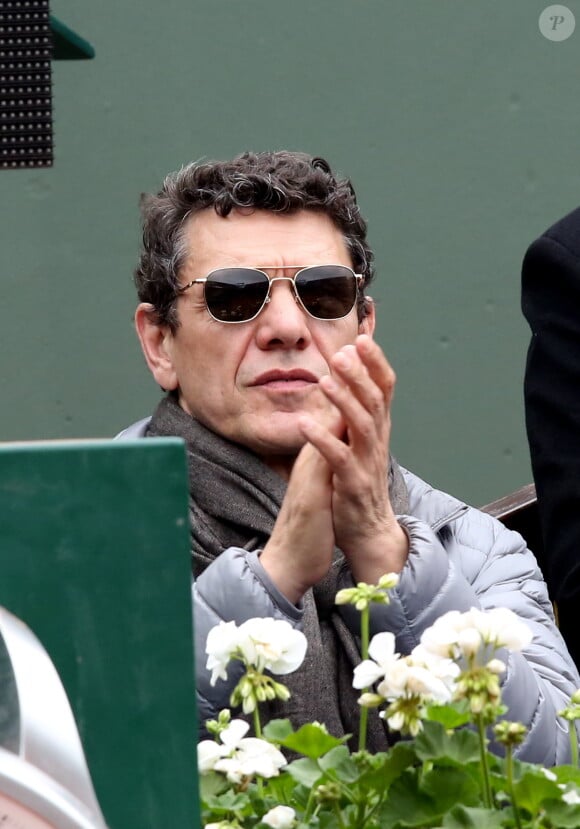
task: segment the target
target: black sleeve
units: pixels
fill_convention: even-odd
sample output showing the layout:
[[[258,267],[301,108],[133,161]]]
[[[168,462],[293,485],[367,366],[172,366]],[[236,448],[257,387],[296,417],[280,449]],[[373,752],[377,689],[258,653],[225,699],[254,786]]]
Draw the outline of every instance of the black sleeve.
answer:
[[[580,208],[561,221],[530,246],[524,259],[522,274],[522,309],[532,331],[526,366],[524,389],[527,430],[545,548],[546,576],[551,596],[557,603],[561,630],[576,664],[580,665],[580,567]]]

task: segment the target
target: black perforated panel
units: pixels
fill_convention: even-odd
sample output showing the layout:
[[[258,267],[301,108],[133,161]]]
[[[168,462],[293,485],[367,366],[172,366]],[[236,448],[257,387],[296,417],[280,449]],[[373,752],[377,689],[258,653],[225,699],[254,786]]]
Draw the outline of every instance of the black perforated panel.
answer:
[[[48,0],[0,0],[0,169],[18,168],[47,167],[52,165],[52,132],[51,41]]]

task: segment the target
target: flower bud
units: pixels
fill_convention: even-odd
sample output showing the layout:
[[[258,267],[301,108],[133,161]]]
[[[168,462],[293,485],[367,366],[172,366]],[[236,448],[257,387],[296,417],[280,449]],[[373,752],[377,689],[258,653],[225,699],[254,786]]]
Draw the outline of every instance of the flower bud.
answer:
[[[268,685],[264,687],[264,693],[267,700],[270,701],[276,698],[276,692],[275,688],[273,684],[268,684]]]
[[[219,724],[217,720],[207,720],[205,724],[206,729],[210,734],[215,735],[219,734],[220,728]]]
[[[341,790],[339,784],[332,782],[319,785],[314,792],[314,797],[318,803],[332,803],[340,800],[341,796]]]
[[[357,701],[360,706],[366,708],[374,708],[382,704],[384,700],[382,696],[369,692],[361,694]]]
[[[469,706],[472,713],[477,714],[481,713],[485,704],[485,699],[484,695],[480,694],[471,694],[469,697]]]
[[[253,713],[257,706],[255,698],[253,695],[243,698],[242,709],[245,714]]]
[[[342,605],[349,604],[357,593],[356,588],[346,588],[341,590],[336,594],[335,601],[336,605]]]
[[[518,722],[503,721],[494,725],[494,734],[498,742],[507,746],[516,746],[522,743],[525,737],[527,729],[523,724]]]
[[[399,579],[398,574],[392,572],[382,575],[379,580],[378,585],[382,590],[392,589],[398,585]]]
[[[274,693],[275,697],[283,701],[286,701],[290,698],[291,694],[288,688],[284,684],[275,682],[273,686]]]

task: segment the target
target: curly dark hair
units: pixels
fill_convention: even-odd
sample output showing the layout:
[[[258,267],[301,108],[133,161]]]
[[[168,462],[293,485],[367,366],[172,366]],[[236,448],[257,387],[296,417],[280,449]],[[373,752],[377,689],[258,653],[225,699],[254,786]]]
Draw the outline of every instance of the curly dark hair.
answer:
[[[187,219],[197,212],[212,207],[218,215],[225,217],[235,208],[253,208],[281,213],[292,213],[303,209],[320,211],[327,214],[343,235],[351,256],[354,270],[364,275],[364,286],[359,293],[358,306],[359,320],[367,314],[363,291],[374,276],[374,257],[366,239],[367,225],[360,213],[354,190],[349,180],[336,177],[324,159],[297,152],[279,151],[241,154],[230,161],[192,163],[167,176],[158,195],[144,194],[141,198],[143,232],[141,256],[134,277],[140,301],[152,304],[157,322],[175,331],[178,326],[176,307],[179,273],[188,254],[186,231]]]

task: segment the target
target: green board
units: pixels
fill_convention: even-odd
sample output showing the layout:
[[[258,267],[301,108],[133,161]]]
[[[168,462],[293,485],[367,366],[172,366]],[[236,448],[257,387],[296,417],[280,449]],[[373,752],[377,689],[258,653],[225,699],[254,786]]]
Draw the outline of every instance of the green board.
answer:
[[[144,441],[81,441],[0,445],[0,603],[23,620],[42,642],[58,670],[76,718],[98,800],[110,829],[193,829],[199,825],[195,759],[196,723],[192,630],[191,585],[185,457],[182,441],[175,439],[152,439]]]

